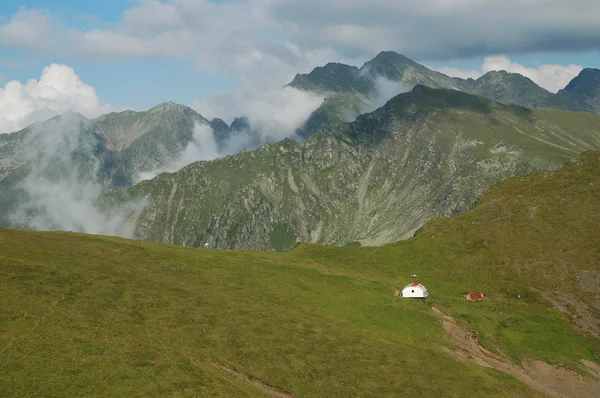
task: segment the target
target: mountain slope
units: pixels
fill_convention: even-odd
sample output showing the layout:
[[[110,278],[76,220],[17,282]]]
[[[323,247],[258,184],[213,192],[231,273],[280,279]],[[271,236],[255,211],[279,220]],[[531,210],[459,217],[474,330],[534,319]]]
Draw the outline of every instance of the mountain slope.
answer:
[[[475,390],[488,396],[567,396],[596,397],[600,391],[600,339],[575,328],[598,333],[599,314],[600,236],[597,232],[600,198],[600,151],[586,153],[557,171],[509,179],[485,193],[474,209],[456,218],[433,220],[412,239],[378,248],[326,247],[300,243],[291,252],[278,254],[189,249],[107,237],[65,233],[38,233],[0,229],[0,396],[64,395],[301,396],[461,396]],[[394,291],[413,281],[412,273],[430,290],[428,301],[410,300],[392,296]],[[477,303],[464,300],[464,293],[481,289],[488,299]],[[465,340],[480,342],[479,354],[465,357]],[[488,364],[505,363],[511,367],[495,369]],[[440,319],[431,307],[448,314]]]
[[[357,242],[368,245],[378,245],[406,238],[433,216],[460,214],[468,209],[483,190],[504,178],[533,171],[554,169],[579,152],[600,147],[600,117],[590,114],[546,110],[530,111],[524,108],[503,105],[478,97],[452,90],[435,90],[418,85],[412,92],[398,96],[373,113],[359,116],[356,121],[322,132],[302,145],[289,140],[211,162],[197,162],[173,174],[164,174],[124,191],[111,194],[108,199],[114,205],[132,201],[139,204],[130,221],[136,237],[152,241],[201,247],[240,248],[286,250],[297,240],[340,245]]]
[[[113,161],[104,168],[106,178],[112,181],[112,186],[130,186],[140,173],[159,169],[176,160],[193,137],[195,125],[207,125],[211,123],[192,109],[186,106],[168,102],[159,105],[147,111],[140,112],[126,111],[104,115],[92,121],[89,127],[93,132],[104,139],[103,145],[114,155],[109,158]],[[123,181],[113,177],[114,175],[122,176]]]
[[[586,68],[562,90],[557,95],[560,97],[575,102],[580,109],[589,111],[590,112],[600,114],[600,69],[596,69]]]
[[[395,52],[387,51],[380,53],[372,60],[364,64],[360,69],[356,67],[338,63],[331,63],[316,68],[308,74],[299,74],[287,85],[301,90],[314,92],[327,95],[326,99],[320,107],[314,111],[304,125],[299,128],[298,135],[307,138],[324,128],[351,121],[366,110],[375,108],[376,97],[380,96],[381,86],[388,86],[397,82],[397,87],[386,87],[386,91],[392,91],[391,96],[407,91],[419,83],[434,88],[464,89],[461,81],[431,70]]]
[[[382,77],[390,81],[398,82],[402,82],[411,87],[418,84],[427,86],[431,88],[441,88],[459,90],[464,90],[464,83],[459,79],[452,78],[439,72],[430,69],[413,61],[406,57],[392,51],[382,51],[375,58],[367,62],[362,66],[361,70],[375,79]]]
[[[511,73],[504,71],[490,71],[476,80],[470,79],[465,82],[464,90],[470,93],[476,94],[506,104],[514,104],[532,109],[543,108],[549,108],[565,110],[585,110],[585,108],[580,107],[574,102],[566,98],[558,96],[540,87],[528,78],[516,73]]]
[[[159,169],[177,160],[193,137],[196,126],[207,125],[208,121],[190,108],[172,103],[165,103],[145,112],[128,111],[108,114],[92,120],[71,112],[28,127],[18,132],[0,135],[0,225],[26,228],[79,230],[89,232],[116,233],[99,226],[104,222],[101,216],[97,219],[91,202],[99,195],[112,189],[132,186],[138,180],[141,173]],[[88,223],[90,228],[81,226]],[[78,213],[77,217],[69,216]]]
[[[358,115],[373,107],[374,98],[381,94],[382,87],[394,91],[389,97],[411,89],[416,85],[423,85],[433,88],[453,89],[480,96],[506,104],[514,104],[532,109],[543,108],[578,111],[585,111],[600,114],[600,74],[597,69],[587,69],[574,79],[569,86],[557,94],[553,94],[539,86],[531,80],[519,74],[502,71],[491,71],[477,79],[468,79],[452,78],[441,73],[430,69],[392,51],[383,51],[372,60],[367,62],[360,68],[337,63],[330,63],[322,67],[318,67],[308,74],[298,74],[289,85],[298,89],[328,94],[329,101],[324,102],[311,116],[299,132],[300,136],[308,137],[324,128],[353,120]],[[391,86],[396,83],[396,87]]]

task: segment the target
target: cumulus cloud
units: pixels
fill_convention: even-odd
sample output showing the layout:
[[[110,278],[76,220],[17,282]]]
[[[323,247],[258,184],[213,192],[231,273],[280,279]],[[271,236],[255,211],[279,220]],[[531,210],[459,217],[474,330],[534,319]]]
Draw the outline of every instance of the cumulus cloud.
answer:
[[[24,84],[18,81],[8,81],[0,91],[0,133],[7,133],[19,130],[33,123],[45,120],[53,116],[69,111],[77,112],[87,117],[96,117],[101,114],[113,111],[113,107],[100,101],[94,88],[84,83],[70,66],[54,63],[44,68],[39,79],[30,79]]]
[[[556,92],[563,88],[575,77],[582,71],[583,67],[579,65],[572,64],[566,65],[546,64],[533,68],[529,68],[519,64],[511,62],[509,58],[503,55],[485,57],[480,71],[472,70],[462,70],[454,68],[438,68],[437,71],[441,72],[453,77],[468,78],[476,79],[486,73],[492,71],[503,70],[513,73],[518,73],[530,79],[540,86],[551,92]]]
[[[575,77],[582,71],[583,67],[579,65],[570,64],[565,66],[562,65],[550,64],[541,65],[536,68],[528,68],[517,63],[512,63],[507,56],[494,56],[490,57],[486,57],[481,71],[485,73],[495,70],[505,70],[514,73],[518,73],[529,78],[535,82],[540,86],[552,92],[556,92],[564,87]]]

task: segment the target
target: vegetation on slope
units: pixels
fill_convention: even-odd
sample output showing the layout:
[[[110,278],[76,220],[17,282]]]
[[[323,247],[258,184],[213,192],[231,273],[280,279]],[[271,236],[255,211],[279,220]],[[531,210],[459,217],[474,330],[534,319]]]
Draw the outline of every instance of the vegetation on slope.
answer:
[[[472,391],[489,396],[535,396],[535,392],[506,374],[459,360],[447,350],[454,346],[431,309],[432,303],[453,316],[464,326],[475,329],[484,346],[515,359],[536,358],[570,367],[586,375],[582,359],[600,363],[600,341],[568,320],[570,308],[586,308],[596,322],[600,271],[600,237],[596,228],[600,211],[600,152],[588,152],[558,171],[510,179],[488,191],[474,209],[456,218],[433,220],[411,240],[376,248],[332,247],[298,244],[292,252],[276,254],[193,249],[112,238],[65,233],[37,233],[0,229],[0,396],[46,395],[161,396],[255,396],[267,394],[260,386],[272,385],[297,396],[387,396],[391,395],[460,396]],[[411,273],[427,286],[431,295],[426,302],[393,297],[393,291],[412,281]],[[468,302],[461,296],[471,290],[482,290],[490,299],[479,303]],[[554,308],[543,296],[569,301],[565,315]],[[235,377],[228,368],[262,383],[247,383],[248,379]]]
[[[436,90],[418,85],[412,92],[397,96],[375,112],[358,117],[356,121],[323,131],[302,144],[287,140],[210,162],[197,162],[173,174],[164,174],[125,191],[114,193],[109,198],[117,204],[132,200],[141,202],[131,219],[137,237],[158,242],[210,248],[280,250],[282,245],[273,241],[272,232],[278,225],[293,233],[296,241],[342,245],[357,241],[364,245],[380,245],[409,237],[431,217],[457,215],[470,208],[477,196],[491,185],[507,177],[556,168],[572,156],[586,150],[600,148],[600,115],[549,110],[530,110],[514,106],[507,106],[454,90]]]

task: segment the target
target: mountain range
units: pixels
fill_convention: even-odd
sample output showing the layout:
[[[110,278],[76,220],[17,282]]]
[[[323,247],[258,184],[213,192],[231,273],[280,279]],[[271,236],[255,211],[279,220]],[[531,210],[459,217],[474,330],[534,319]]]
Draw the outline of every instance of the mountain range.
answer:
[[[118,210],[133,237],[162,242],[205,247],[286,250],[298,240],[331,244],[376,245],[409,237],[431,217],[459,214],[469,208],[483,190],[506,177],[555,168],[577,153],[600,147],[600,95],[600,69],[585,69],[557,94],[550,93],[521,75],[494,70],[476,80],[453,78],[427,68],[395,52],[383,52],[360,68],[332,62],[307,74],[298,74],[287,86],[325,96],[323,103],[290,136],[301,137],[305,144],[288,139],[275,143],[252,125],[251,118],[240,116],[229,125],[220,118],[209,120],[187,106],[166,102],[144,112],[127,111],[108,114],[92,120],[71,112],[11,134],[0,135],[0,225],[39,229],[68,229],[61,220],[81,198],[92,204],[81,212],[95,217],[68,224],[68,228],[90,232],[83,224],[118,223],[103,213],[96,215],[98,206],[112,214]],[[91,232],[115,234],[124,229],[94,228]],[[202,149],[204,161],[188,154],[191,149]],[[43,193],[52,188],[57,190],[50,203]]]
[[[431,217],[457,215],[467,210],[483,190],[507,177],[556,168],[571,157],[583,151],[600,148],[600,116],[589,113],[575,113],[553,110],[533,110],[503,104],[454,90],[434,89],[419,85],[410,92],[395,97],[374,112],[360,116],[353,122],[325,129],[302,144],[289,139],[246,152],[209,162],[196,162],[173,174],[167,173],[123,191],[111,193],[112,207],[131,201],[142,204],[132,213],[131,222],[137,237],[153,241],[200,247],[213,247],[235,249],[286,250],[297,241],[342,245],[353,244],[380,245],[409,237]]]
[[[491,71],[477,79],[469,79],[453,78],[427,68],[395,52],[381,52],[372,60],[366,63],[360,68],[337,63],[332,63],[316,68],[308,74],[298,74],[289,85],[296,88],[309,91],[327,93],[327,100],[309,119],[301,129],[302,135],[309,136],[325,126],[348,121],[373,105],[373,99],[377,94],[377,80],[385,79],[381,84],[402,83],[406,91],[419,83],[432,88],[444,88],[458,90],[490,99],[506,104],[514,104],[532,109],[545,108],[600,113],[600,69],[585,69],[562,90],[554,94],[539,86],[530,79],[519,74],[502,71]]]

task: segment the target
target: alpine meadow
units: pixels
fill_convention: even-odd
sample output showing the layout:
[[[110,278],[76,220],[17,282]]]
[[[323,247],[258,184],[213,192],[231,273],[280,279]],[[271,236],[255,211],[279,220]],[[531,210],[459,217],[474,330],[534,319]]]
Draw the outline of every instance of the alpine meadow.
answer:
[[[600,23],[600,4],[589,0],[427,1],[189,0],[108,1],[101,7],[64,0],[22,1],[18,5],[0,4],[0,397],[39,397],[255,397],[600,397]]]

